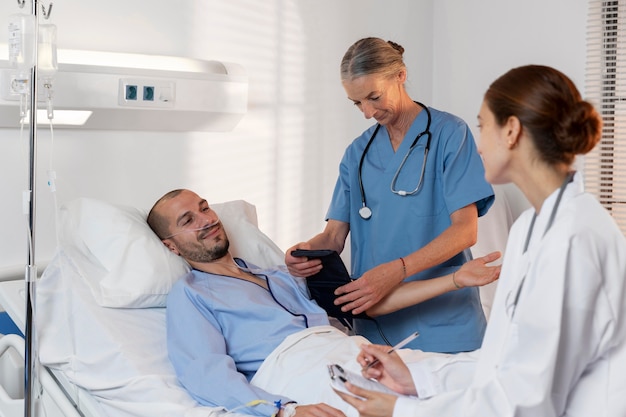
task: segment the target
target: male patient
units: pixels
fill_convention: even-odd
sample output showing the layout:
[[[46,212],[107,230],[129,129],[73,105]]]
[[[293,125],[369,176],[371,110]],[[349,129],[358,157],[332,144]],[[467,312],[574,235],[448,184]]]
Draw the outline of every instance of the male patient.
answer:
[[[253,274],[244,261],[233,258],[229,252],[228,238],[216,214],[205,200],[189,190],[174,190],[165,195],[154,206],[147,217],[150,227],[171,251],[185,259],[193,269],[175,284],[167,299],[167,335],[169,355],[181,383],[200,404],[233,408],[263,400],[260,404],[237,410],[242,413],[269,416],[276,413],[275,401],[280,400],[283,405],[293,400],[280,395],[267,392],[249,383],[265,359],[288,336],[312,326],[329,325],[328,317],[323,309],[309,299],[305,289],[284,269],[261,270],[255,268]],[[344,416],[344,413],[326,404],[300,405],[295,410],[291,407],[281,409],[277,416]]]
[[[157,201],[148,216],[148,225],[172,252],[184,258],[193,269],[175,283],[167,299],[167,336],[169,357],[183,386],[201,405],[220,406],[246,414],[267,416],[274,415],[278,405],[282,405],[278,412],[278,417],[335,416],[356,415],[356,410],[348,406],[329,387],[326,365],[332,362],[361,369],[355,359],[366,339],[359,336],[348,336],[330,325],[326,312],[310,299],[304,279],[291,276],[284,265],[262,270],[230,255],[228,237],[218,217],[205,200],[190,190],[173,190]],[[457,272],[457,279],[462,279],[465,286],[491,282],[482,280],[481,276],[493,275],[482,261],[474,260]],[[309,403],[296,406],[293,398]],[[483,257],[488,263],[496,259]]]

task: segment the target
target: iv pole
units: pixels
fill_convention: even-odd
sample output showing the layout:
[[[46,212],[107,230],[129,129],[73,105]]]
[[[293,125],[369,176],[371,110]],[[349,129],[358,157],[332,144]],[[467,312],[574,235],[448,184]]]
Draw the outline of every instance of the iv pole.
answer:
[[[33,314],[34,298],[36,292],[37,268],[35,262],[35,222],[36,200],[36,173],[37,139],[37,100],[38,96],[37,87],[38,39],[38,30],[39,26],[37,13],[38,0],[32,0],[31,11],[35,18],[34,51],[34,62],[30,72],[30,123],[29,127],[30,135],[29,181],[28,198],[29,229],[28,244],[28,263],[25,271],[26,301],[25,344],[25,384],[24,413],[25,417],[33,416],[34,404],[36,353],[34,346]],[[18,0],[18,4],[23,7],[25,0]]]

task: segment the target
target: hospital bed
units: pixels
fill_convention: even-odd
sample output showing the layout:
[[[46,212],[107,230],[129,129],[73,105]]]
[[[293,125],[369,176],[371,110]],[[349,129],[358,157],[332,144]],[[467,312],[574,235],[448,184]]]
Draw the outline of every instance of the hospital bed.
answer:
[[[59,245],[56,253],[37,282],[35,331],[42,368],[38,373],[43,387],[42,401],[46,416],[124,417],[137,416],[163,416],[206,417],[239,416],[221,408],[199,406],[179,384],[167,357],[165,333],[165,298],[173,282],[188,270],[187,264],[167,250],[145,223],[146,210],[116,205],[93,199],[78,199],[64,205],[59,211]],[[243,200],[211,205],[218,214],[230,238],[232,253],[260,266],[268,266],[283,263],[283,252],[257,228],[256,208]],[[14,375],[4,375],[0,382],[0,417],[23,416],[23,401],[7,381],[23,381],[23,366],[2,366],[2,363],[19,364],[15,357],[16,353],[23,355],[24,341],[18,335],[8,335],[0,338],[0,371],[13,370]],[[23,332],[25,311],[24,279],[0,282],[0,303]]]

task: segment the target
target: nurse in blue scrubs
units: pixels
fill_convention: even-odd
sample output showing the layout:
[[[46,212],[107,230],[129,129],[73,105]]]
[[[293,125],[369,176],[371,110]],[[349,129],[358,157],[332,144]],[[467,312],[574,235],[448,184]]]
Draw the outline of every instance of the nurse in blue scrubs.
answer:
[[[328,212],[326,228],[307,242],[302,242],[287,250],[285,261],[291,273],[297,276],[311,276],[321,269],[320,260],[291,256],[293,249],[333,249],[341,253],[349,235],[351,251],[351,274],[356,280],[338,289],[336,303],[355,314],[365,312],[381,300],[402,281],[427,280],[454,272],[470,258],[469,249],[477,239],[477,219],[488,211],[494,200],[493,190],[484,178],[484,168],[469,127],[460,118],[415,101],[406,92],[407,69],[403,61],[403,48],[396,43],[376,38],[364,38],[352,45],[345,54],[341,64],[341,80],[347,96],[364,115],[376,122],[347,147],[339,168],[339,175]],[[480,347],[486,326],[477,288],[461,288],[452,275],[452,284],[457,290],[371,320],[355,319],[354,330],[374,343],[394,344],[417,330],[421,335],[407,347],[426,351],[447,352],[471,351]]]

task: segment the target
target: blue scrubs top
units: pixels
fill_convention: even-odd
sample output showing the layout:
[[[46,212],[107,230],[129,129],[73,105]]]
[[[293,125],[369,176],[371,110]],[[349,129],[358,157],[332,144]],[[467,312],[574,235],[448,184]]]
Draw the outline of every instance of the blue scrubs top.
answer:
[[[426,128],[428,114],[423,110],[415,120],[397,151],[393,151],[387,131],[384,127],[380,128],[366,155],[362,168],[362,180],[367,205],[372,211],[372,217],[366,221],[357,214],[362,205],[358,176],[360,158],[376,126],[369,128],[347,148],[340,165],[340,173],[326,218],[349,223],[351,240],[351,268],[353,279],[374,267],[412,253],[426,245],[451,225],[450,217],[451,213],[475,202],[480,217],[487,212],[494,200],[493,188],[485,181],[483,165],[470,130],[466,123],[454,115],[429,108],[432,116],[431,128],[432,136],[422,187],[415,195],[400,196],[391,192],[390,185],[397,170],[416,136]],[[470,351],[480,347],[486,324],[480,301],[478,288],[464,288],[390,314],[378,317],[376,321],[360,320],[355,321],[355,331],[373,342],[395,344],[416,330],[422,334],[407,347],[430,351],[447,352]],[[405,163],[396,181],[395,190],[413,191],[419,182],[427,136],[423,135]],[[458,254],[442,264],[409,277],[405,280],[423,280],[452,273],[471,257],[468,250]],[[381,330],[386,339],[381,338]]]

